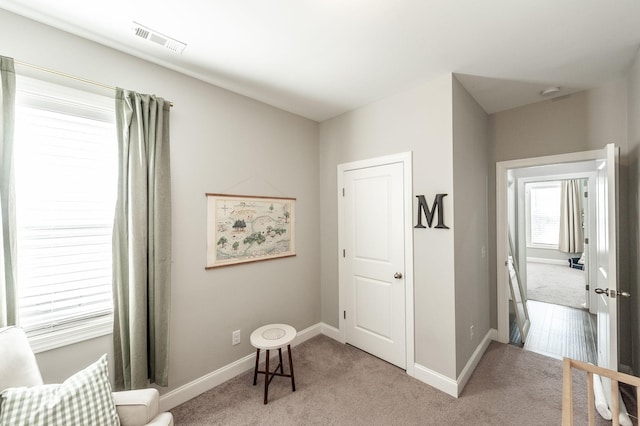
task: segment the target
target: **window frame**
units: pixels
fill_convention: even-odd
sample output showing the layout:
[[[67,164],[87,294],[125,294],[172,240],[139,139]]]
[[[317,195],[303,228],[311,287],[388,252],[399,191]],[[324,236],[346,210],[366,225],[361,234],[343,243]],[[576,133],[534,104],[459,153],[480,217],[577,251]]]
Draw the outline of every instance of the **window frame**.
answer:
[[[526,240],[527,248],[548,249],[555,250],[559,250],[559,233],[558,236],[558,243],[554,244],[547,244],[532,241],[532,237],[531,196],[531,191],[540,188],[558,187],[561,191],[561,180],[547,180],[543,181],[525,182],[525,218]]]
[[[18,74],[16,78],[16,115],[20,107],[25,106],[58,113],[66,114],[93,120],[112,123],[114,129],[114,144],[116,144],[115,121],[115,102],[112,96],[107,96],[102,93],[91,92]],[[33,352],[38,353],[93,339],[113,333],[113,305],[107,314],[77,320],[54,328],[42,328],[34,330],[26,331]],[[20,324],[20,316],[18,312],[18,324]],[[18,299],[20,290],[18,280]]]

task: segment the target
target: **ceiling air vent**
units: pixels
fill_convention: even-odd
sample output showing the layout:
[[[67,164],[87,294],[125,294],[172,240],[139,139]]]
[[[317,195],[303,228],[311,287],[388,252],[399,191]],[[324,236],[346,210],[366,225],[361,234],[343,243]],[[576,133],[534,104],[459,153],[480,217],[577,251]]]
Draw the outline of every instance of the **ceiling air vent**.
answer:
[[[135,36],[139,37],[164,47],[176,53],[181,54],[185,48],[186,44],[179,41],[171,38],[149,28],[135,22],[132,23],[134,24],[133,31]]]

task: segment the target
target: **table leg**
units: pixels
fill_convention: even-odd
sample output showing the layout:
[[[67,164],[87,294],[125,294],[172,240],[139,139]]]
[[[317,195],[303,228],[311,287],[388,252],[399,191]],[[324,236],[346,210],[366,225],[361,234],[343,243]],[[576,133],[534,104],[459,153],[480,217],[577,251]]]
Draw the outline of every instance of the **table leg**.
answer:
[[[278,349],[279,353],[280,373],[283,374],[284,374],[283,369],[282,349],[283,348],[280,348]]]
[[[257,383],[258,368],[259,364],[260,349],[258,348],[257,347],[256,359],[254,372],[253,385],[255,386]]]
[[[295,383],[293,366],[292,359],[291,347],[292,346],[288,345],[288,351],[289,365],[291,378],[292,386],[292,391],[295,392]]]
[[[267,348],[266,353],[266,358],[265,375],[265,379],[264,400],[264,404],[266,405],[268,401],[268,395],[269,377],[270,373],[269,372],[269,362],[270,352]]]

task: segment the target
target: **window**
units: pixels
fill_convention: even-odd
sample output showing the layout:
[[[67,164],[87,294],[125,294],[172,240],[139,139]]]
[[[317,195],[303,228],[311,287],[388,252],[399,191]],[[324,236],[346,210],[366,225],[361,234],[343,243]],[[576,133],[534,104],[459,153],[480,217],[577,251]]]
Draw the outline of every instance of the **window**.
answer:
[[[19,322],[28,334],[34,349],[42,351],[111,332],[113,307],[112,292],[111,237],[117,186],[117,142],[115,130],[114,99],[18,76],[16,98],[15,149],[15,169]]]
[[[528,183],[525,190],[527,197],[526,215],[527,219],[527,243],[529,247],[552,248],[558,249],[559,239],[560,205],[561,205],[561,188],[559,180],[551,182],[544,182]]]

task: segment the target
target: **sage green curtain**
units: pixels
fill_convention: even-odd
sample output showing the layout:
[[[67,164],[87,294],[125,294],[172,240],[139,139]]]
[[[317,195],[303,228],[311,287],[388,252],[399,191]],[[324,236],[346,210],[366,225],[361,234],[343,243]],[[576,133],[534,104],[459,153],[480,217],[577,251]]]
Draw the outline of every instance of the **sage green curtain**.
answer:
[[[169,121],[170,103],[158,97],[140,94],[118,88],[116,92],[116,119],[119,148],[119,178],[113,240],[114,334],[114,362],[117,389],[135,389],[147,387],[149,381],[164,387],[168,385],[169,325],[171,275],[171,211]]]
[[[15,81],[14,62],[12,58],[0,56],[0,111],[1,115],[0,120],[0,214],[2,225],[0,232],[2,243],[0,250],[3,260],[0,266],[0,327],[17,324],[17,304],[16,289],[17,283],[15,208],[15,196],[13,162],[13,144],[15,113]]]
[[[582,221],[581,192],[581,181],[577,179],[562,180],[561,193],[561,210],[559,232],[559,250],[568,253],[582,253],[584,250],[584,241]]]

